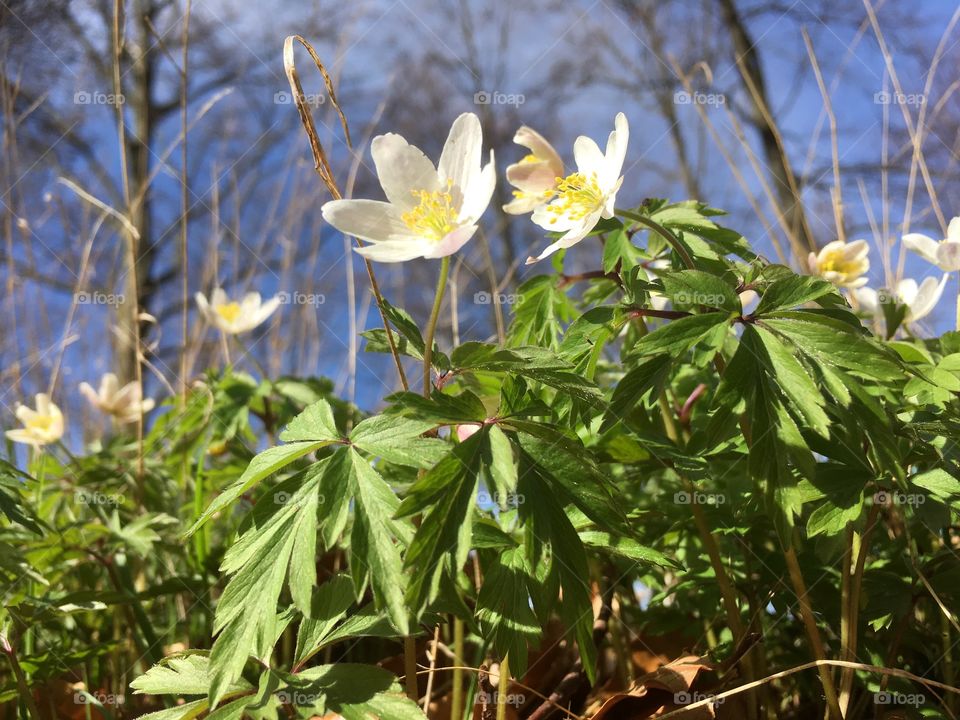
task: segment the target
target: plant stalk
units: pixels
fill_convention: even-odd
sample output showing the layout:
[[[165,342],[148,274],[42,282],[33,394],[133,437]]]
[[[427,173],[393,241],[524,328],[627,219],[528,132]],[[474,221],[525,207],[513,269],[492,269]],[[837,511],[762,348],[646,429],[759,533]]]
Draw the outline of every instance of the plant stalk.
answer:
[[[496,720],[506,720],[508,695],[508,687],[510,678],[509,661],[508,654],[505,654],[499,666],[499,677],[497,685]]]
[[[429,399],[432,387],[432,357],[435,332],[449,273],[450,257],[446,256],[442,260],[433,305],[427,327],[425,338],[423,372],[424,383],[423,388],[424,396]]]

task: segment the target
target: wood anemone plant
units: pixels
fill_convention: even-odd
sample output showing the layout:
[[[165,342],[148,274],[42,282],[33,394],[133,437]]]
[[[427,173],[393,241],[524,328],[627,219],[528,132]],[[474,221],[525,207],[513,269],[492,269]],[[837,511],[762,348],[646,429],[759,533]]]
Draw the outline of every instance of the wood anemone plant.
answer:
[[[960,423],[960,333],[921,340],[891,307],[883,334],[870,333],[848,299],[863,260],[844,269],[845,288],[764,259],[707,204],[649,199],[636,208],[617,206],[629,124],[619,114],[604,153],[590,138],[577,139],[577,173],[537,184],[538,202],[521,203],[550,234],[551,243],[512,298],[510,322],[500,342],[448,340],[443,321],[451,256],[471,238],[490,199],[479,120],[459,117],[436,164],[397,135],[372,147],[387,201],[343,199],[315,130],[292,57],[296,41],[314,58],[346,131],[329,76],[305,39],[287,39],[285,67],[321,179],[332,194],[331,223],[361,241],[373,262],[426,258],[439,276],[430,317],[417,319],[383,297],[370,258],[365,262],[382,325],[363,332],[367,351],[391,355],[403,390],[383,398],[372,415],[337,397],[323,378],[255,378],[232,367],[210,370],[143,428],[144,454],[122,428],[87,453],[71,454],[52,434],[22,429],[11,437],[33,444],[29,465],[0,465],[4,594],[0,642],[8,667],[0,697],[34,720],[51,717],[258,718],[436,719],[716,717],[868,718],[888,704],[955,715],[960,563],[955,517],[960,507],[957,434]],[[564,251],[597,269],[564,275]],[[48,415],[20,413],[27,427]],[[523,194],[523,173],[508,175]]]

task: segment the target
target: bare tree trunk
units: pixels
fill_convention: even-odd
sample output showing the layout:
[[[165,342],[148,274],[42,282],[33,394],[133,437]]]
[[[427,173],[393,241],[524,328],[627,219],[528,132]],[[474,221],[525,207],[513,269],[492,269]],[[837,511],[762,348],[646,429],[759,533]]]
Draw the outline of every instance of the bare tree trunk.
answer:
[[[723,20],[730,34],[736,63],[751,100],[752,121],[759,133],[766,164],[775,182],[775,189],[785,218],[796,241],[794,249],[800,263],[805,266],[806,253],[818,249],[808,223],[798,185],[770,108],[763,72],[753,39],[739,14],[734,0],[718,0]]]
[[[120,330],[115,349],[115,369],[122,383],[137,379],[136,366],[138,359],[137,339],[148,329],[140,320],[140,313],[148,311],[155,290],[151,273],[156,252],[151,224],[151,195],[147,186],[150,170],[150,157],[154,134],[156,112],[152,95],[156,72],[156,54],[150,28],[160,7],[152,0],[134,0],[132,23],[137,32],[136,43],[126,47],[131,64],[128,76],[132,79],[128,96],[132,125],[126,136],[126,146],[129,163],[130,220],[139,235],[139,239],[127,234],[126,241],[132,244],[128,256],[134,258],[134,266],[124,274],[124,301],[118,308],[118,325]]]

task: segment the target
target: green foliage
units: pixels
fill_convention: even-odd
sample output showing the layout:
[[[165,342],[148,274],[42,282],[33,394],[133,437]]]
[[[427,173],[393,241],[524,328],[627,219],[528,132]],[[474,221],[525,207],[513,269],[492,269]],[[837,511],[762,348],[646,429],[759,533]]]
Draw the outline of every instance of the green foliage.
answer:
[[[120,434],[76,458],[51,447],[21,471],[11,459],[0,467],[0,577],[4,578],[3,635],[35,690],[78,670],[121,693],[123,678],[110,675],[110,663],[123,660],[136,670],[131,686],[146,718],[282,718],[337,714],[349,720],[424,718],[394,673],[405,637],[428,642],[437,627],[447,647],[461,621],[468,637],[460,661],[474,667],[508,657],[515,677],[535,666],[532,655],[559,644],[586,688],[612,682],[600,658],[625,657],[623,631],[682,636],[686,648],[737,664],[745,626],[759,635],[770,671],[805,662],[808,640],[790,584],[799,568],[830,655],[840,657],[855,625],[856,656],[882,664],[895,648],[904,667],[940,667],[943,607],[960,606],[955,521],[960,508],[960,456],[953,442],[960,430],[960,334],[933,340],[876,338],[831,284],[764,261],[705,204],[651,201],[597,227],[599,270],[576,281],[554,274],[537,275],[520,285],[505,343],[468,341],[432,354],[437,383],[428,394],[394,392],[371,417],[333,397],[326,380],[287,378],[261,382],[239,372],[209,373],[179,407],[175,399],[148,428],[141,472],[136,439]],[[386,304],[396,347],[412,368],[423,359],[425,338],[409,313]],[[781,679],[810,717],[823,690],[811,674]],[[390,352],[383,328],[365,332],[367,351]],[[853,698],[870,697],[872,680],[855,677]],[[21,687],[5,676],[0,697],[13,699]],[[741,305],[748,290],[760,295],[752,312]],[[746,680],[742,664],[722,682]]]

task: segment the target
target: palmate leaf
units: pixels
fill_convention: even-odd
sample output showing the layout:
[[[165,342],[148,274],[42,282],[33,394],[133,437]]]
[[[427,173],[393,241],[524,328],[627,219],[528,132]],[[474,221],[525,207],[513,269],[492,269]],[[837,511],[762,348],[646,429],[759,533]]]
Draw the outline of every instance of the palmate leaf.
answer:
[[[734,314],[723,312],[710,312],[676,319],[642,337],[633,348],[633,355],[646,356],[665,354],[677,358],[699,343],[717,332],[719,328],[728,324]]]
[[[564,511],[555,489],[559,479],[524,450],[520,455],[520,478],[518,489],[525,497],[537,499],[519,506],[519,513],[524,522],[524,530],[529,534],[534,553],[529,559],[532,567],[542,567],[548,562],[543,588],[533,596],[535,606],[539,603],[553,610],[557,603],[557,592],[562,593],[562,600],[559,604],[559,615],[577,642],[583,665],[591,681],[595,680],[595,670],[597,651],[593,638],[593,615],[590,590],[587,584],[588,570],[586,552],[576,530]],[[573,483],[573,478],[566,478],[565,483]]]
[[[408,591],[409,606],[418,613],[436,596],[438,584],[446,568],[457,573],[466,561],[470,546],[474,505],[482,462],[489,435],[488,428],[484,427],[465,441],[455,446],[446,457],[414,483],[397,511],[397,517],[405,517],[426,511],[421,523],[407,551],[405,566],[414,571]]]
[[[490,562],[483,565],[484,582],[478,594],[476,612],[484,638],[488,639],[499,657],[509,654],[511,670],[518,677],[522,677],[527,668],[527,647],[542,631],[536,616],[530,606],[531,591],[528,584],[532,581],[523,548],[518,547],[493,556]]]
[[[805,303],[813,301],[830,294],[836,294],[836,290],[832,284],[818,277],[802,275],[791,275],[784,278],[772,281],[764,290],[759,303],[754,311],[754,316],[762,316],[779,311],[792,309]]]
[[[374,718],[394,720],[425,720],[425,716],[417,704],[406,696],[392,673],[374,666],[349,663],[338,663],[307,668],[295,676],[290,677],[291,682],[287,688],[291,697],[305,699],[309,703],[297,704],[301,709],[315,716],[337,715],[345,720],[370,720]]]
[[[356,447],[372,455],[397,464],[421,468],[432,467],[445,454],[448,445],[440,439],[422,437],[423,433],[434,428],[436,424],[428,420],[417,420],[394,415],[378,415],[361,421],[350,433],[350,441]]]
[[[211,683],[210,660],[206,653],[191,653],[168,657],[131,682],[130,686],[136,694],[171,695],[206,695]],[[252,690],[252,686],[241,678],[227,688],[228,693]]]
[[[260,481],[314,451],[340,440],[334,423],[332,410],[326,400],[320,400],[307,408],[291,422],[280,436],[287,444],[268,449],[255,456],[241,476],[217,496],[184,536],[189,537],[213,516],[257,485]]]
[[[662,278],[666,296],[676,305],[706,306],[740,314],[741,306],[736,287],[713,274],[698,270],[688,269],[665,274]]]

